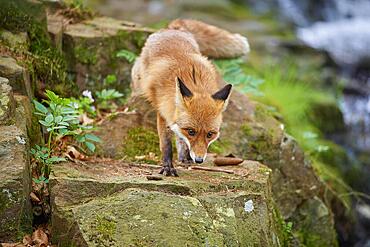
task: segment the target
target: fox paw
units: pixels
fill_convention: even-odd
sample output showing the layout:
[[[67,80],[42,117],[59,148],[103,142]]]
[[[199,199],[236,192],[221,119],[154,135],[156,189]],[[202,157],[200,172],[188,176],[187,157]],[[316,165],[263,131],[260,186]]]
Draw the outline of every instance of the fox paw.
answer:
[[[178,177],[178,175],[176,169],[172,167],[167,166],[163,166],[160,172],[159,173],[159,174],[163,174],[165,176],[173,176]]]

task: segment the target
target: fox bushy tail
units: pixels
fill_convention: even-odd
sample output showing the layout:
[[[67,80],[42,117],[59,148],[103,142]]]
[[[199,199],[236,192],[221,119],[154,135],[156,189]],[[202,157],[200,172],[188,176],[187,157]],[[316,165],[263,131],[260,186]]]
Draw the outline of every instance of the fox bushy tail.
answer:
[[[198,44],[202,54],[208,57],[215,58],[232,58],[242,56],[248,53],[250,49],[249,44],[247,38],[246,38],[239,34],[234,34],[227,31],[211,25],[199,21],[188,19],[176,19],[169,24],[168,28],[190,32],[194,37]]]

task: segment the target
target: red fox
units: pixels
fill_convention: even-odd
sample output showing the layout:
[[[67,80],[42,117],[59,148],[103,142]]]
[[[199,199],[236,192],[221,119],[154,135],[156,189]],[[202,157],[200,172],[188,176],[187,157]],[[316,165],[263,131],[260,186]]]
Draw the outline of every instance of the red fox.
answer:
[[[222,112],[226,109],[230,96],[232,85],[228,84],[219,90],[219,85],[224,84],[221,76],[213,65],[205,56],[216,58],[239,57],[249,52],[249,46],[246,38],[238,34],[233,34],[214,26],[193,20],[178,19],[170,23],[167,29],[163,29],[149,36],[143,48],[132,69],[132,79],[134,92],[144,95],[157,111],[157,127],[162,155],[163,167],[159,173],[168,176],[177,176],[177,172],[172,163],[172,145],[171,141],[172,133],[176,135],[176,143],[179,161],[186,163],[202,163],[206,158],[208,146],[218,138],[222,119]]]

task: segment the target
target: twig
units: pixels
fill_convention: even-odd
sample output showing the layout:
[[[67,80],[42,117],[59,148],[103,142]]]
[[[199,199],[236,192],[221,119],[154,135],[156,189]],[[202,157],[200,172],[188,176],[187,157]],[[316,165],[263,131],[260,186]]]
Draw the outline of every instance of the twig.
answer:
[[[190,169],[193,170],[201,170],[215,172],[221,172],[230,174],[234,174],[234,171],[232,170],[228,170],[216,168],[207,167],[199,166],[190,166]]]

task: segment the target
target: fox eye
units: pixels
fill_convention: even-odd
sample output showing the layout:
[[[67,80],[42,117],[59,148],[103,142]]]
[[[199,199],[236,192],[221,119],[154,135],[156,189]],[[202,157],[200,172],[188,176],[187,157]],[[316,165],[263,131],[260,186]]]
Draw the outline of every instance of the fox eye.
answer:
[[[213,135],[213,133],[212,132],[208,132],[207,134],[207,138],[211,138]]]
[[[194,129],[189,129],[187,130],[189,135],[191,136],[195,136],[196,132]]]

